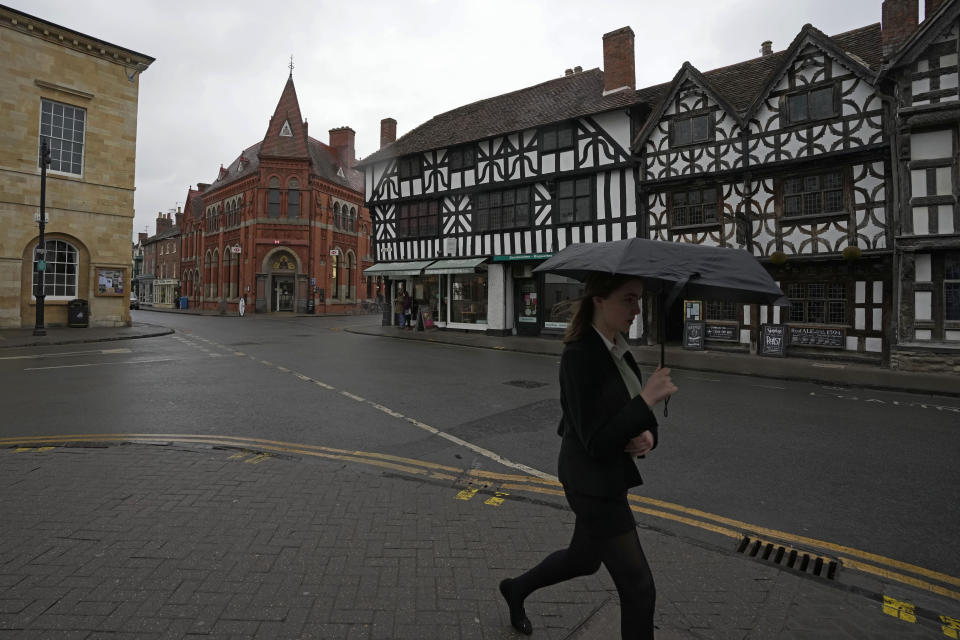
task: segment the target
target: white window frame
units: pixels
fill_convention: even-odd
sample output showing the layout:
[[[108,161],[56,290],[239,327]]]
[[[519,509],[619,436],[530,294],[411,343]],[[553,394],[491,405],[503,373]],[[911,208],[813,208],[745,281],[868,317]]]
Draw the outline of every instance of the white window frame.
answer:
[[[47,138],[51,156],[51,165],[47,168],[48,172],[70,176],[83,177],[85,168],[85,137],[88,126],[87,112],[85,108],[42,97],[38,126],[38,166],[39,168],[40,151],[43,139]],[[56,106],[77,110],[83,113],[83,130],[80,134],[80,143],[75,139],[75,133],[71,128],[71,140],[67,141],[63,136],[62,130],[60,137],[55,137],[56,118],[55,111]],[[55,157],[59,163],[59,154],[62,148],[55,151],[53,147],[55,142],[69,142],[71,146],[75,144],[80,145],[80,162],[79,172],[54,167]],[[43,121],[44,117],[44,103],[51,103],[51,122],[45,125]],[[63,129],[63,121],[61,120],[60,128]]]
[[[47,275],[53,275],[56,279],[57,272],[50,267],[54,264],[69,266],[70,262],[61,262],[51,261],[50,257],[57,252],[56,243],[61,243],[71,250],[74,258],[74,267],[72,293],[67,293],[63,295],[46,294],[45,300],[53,301],[60,300],[71,300],[78,297],[79,273],[79,252],[75,246],[66,241],[54,238],[44,241],[47,249],[45,256],[47,269],[44,273],[45,290],[49,285],[55,287],[57,283],[47,284]],[[39,243],[34,246],[32,254],[33,255],[31,281],[31,300],[36,301],[36,250],[39,246]],[[52,244],[54,247],[54,251],[49,250]],[[63,276],[69,276],[65,272]],[[70,286],[65,283],[69,290]]]

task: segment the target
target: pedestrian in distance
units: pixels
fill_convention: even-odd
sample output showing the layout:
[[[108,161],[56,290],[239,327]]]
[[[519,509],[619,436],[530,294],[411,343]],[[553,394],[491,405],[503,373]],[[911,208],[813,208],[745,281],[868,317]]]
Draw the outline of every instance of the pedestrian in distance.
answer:
[[[622,639],[652,639],[654,635],[655,584],[636,531],[636,524],[627,499],[628,490],[643,483],[634,458],[642,458],[658,445],[658,423],[651,408],[677,391],[667,368],[658,368],[643,386],[639,370],[624,337],[638,312],[643,289],[642,281],[635,277],[595,273],[586,278],[584,294],[565,335],[559,373],[562,416],[557,433],[562,437],[558,462],[558,475],[576,522],[569,547],[552,553],[525,574],[503,580],[498,587],[508,605],[511,624],[517,631],[529,635],[533,630],[524,608],[524,600],[536,590],[597,571],[602,563],[610,574],[620,597]]]
[[[412,309],[412,300],[405,290],[403,290],[402,295],[404,322],[404,329],[412,329],[411,323]]]
[[[403,298],[405,292],[402,286],[401,286],[398,291],[393,304],[393,310],[397,326],[404,328]]]

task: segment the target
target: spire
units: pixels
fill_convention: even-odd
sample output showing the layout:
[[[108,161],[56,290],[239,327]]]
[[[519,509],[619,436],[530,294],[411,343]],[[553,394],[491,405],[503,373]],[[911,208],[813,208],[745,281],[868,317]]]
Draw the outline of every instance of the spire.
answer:
[[[270,120],[260,151],[260,156],[275,156],[297,158],[308,158],[306,129],[301,114],[291,70],[291,74],[286,83],[273,115]]]
[[[292,53],[290,56],[289,70],[290,69],[289,79],[293,80],[292,79],[292,72],[294,68],[293,57]]]

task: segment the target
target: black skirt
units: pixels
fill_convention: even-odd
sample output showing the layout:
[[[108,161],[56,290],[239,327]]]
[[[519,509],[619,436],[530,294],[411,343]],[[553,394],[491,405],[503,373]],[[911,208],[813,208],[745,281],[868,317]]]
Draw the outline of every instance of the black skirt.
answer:
[[[593,537],[600,538],[610,538],[635,529],[636,523],[628,502],[626,490],[620,494],[609,496],[595,496],[573,493],[565,488],[565,494],[568,502],[577,519],[577,526],[581,527]]]

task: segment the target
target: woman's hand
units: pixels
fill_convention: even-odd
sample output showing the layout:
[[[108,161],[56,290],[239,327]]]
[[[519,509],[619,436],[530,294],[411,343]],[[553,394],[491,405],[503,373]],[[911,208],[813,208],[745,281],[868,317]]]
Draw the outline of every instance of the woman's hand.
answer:
[[[647,430],[639,435],[629,440],[625,448],[625,452],[632,456],[643,456],[651,450],[654,444],[654,439],[651,431]]]
[[[656,370],[647,380],[640,395],[649,407],[653,407],[657,404],[677,391],[678,389],[673,383],[670,376],[670,369],[658,367]]]

